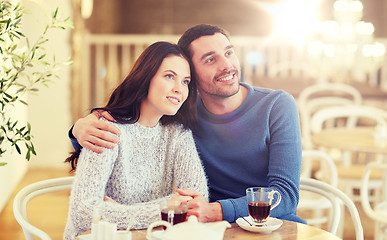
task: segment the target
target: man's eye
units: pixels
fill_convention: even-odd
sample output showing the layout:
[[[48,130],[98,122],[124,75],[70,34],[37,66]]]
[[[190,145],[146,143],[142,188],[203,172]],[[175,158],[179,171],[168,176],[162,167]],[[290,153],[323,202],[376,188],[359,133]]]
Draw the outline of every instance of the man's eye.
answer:
[[[232,56],[233,52],[234,51],[230,50],[226,52],[226,55],[230,56],[231,54]]]
[[[214,61],[216,59],[212,57],[207,59],[206,60],[205,62],[207,63],[210,63]]]

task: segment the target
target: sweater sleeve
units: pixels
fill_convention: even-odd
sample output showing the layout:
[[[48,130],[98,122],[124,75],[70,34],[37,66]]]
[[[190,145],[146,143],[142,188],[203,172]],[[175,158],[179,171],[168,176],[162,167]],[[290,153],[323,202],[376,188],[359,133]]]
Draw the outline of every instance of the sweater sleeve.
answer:
[[[279,192],[282,198],[281,202],[272,212],[273,216],[287,216],[293,214],[295,216],[299,199],[299,189],[301,166],[302,151],[301,146],[301,138],[299,117],[297,105],[293,97],[290,94],[282,93],[273,106],[269,119],[270,123],[270,142],[268,182],[270,187]]]
[[[297,106],[292,96],[283,91],[274,102],[269,113],[269,143],[268,147],[269,151],[268,168],[268,186],[279,192],[282,198],[281,203],[271,212],[271,216],[294,221],[304,222],[302,219],[296,216],[296,212],[299,196],[299,184],[301,165],[301,140],[298,111]],[[222,205],[223,219],[233,223],[239,217],[244,216],[248,216],[247,200],[245,196],[239,198],[219,200],[217,201]]]
[[[69,131],[68,134],[68,138],[69,136],[72,145],[75,151],[80,150],[78,149],[82,149],[82,147],[78,142],[74,135],[73,136],[72,132],[74,125],[73,125]]]
[[[151,223],[160,219],[159,203],[165,199],[170,199],[172,195],[167,196],[147,202],[143,202],[130,205],[109,202],[105,202],[104,200],[106,186],[112,172],[115,162],[120,160],[118,157],[118,152],[119,144],[113,149],[105,149],[103,153],[96,153],[84,148],[81,153],[78,162],[76,175],[70,199],[68,222],[66,226],[65,239],[73,239],[81,233],[90,229],[93,217],[93,213],[97,210],[101,219],[110,222],[117,223],[119,229],[126,229],[129,225],[133,228],[138,229],[145,228]]]
[[[191,130],[185,130],[183,134],[179,136],[179,140],[176,144],[175,168],[175,179],[176,187],[182,189],[187,188],[198,192],[202,195],[208,200],[208,195],[207,181],[201,161],[198,154],[192,134]]]

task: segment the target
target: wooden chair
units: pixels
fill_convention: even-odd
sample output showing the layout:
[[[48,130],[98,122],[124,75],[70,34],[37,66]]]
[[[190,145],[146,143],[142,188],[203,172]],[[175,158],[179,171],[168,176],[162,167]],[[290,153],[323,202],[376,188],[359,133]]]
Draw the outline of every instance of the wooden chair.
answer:
[[[27,206],[28,202],[34,198],[43,194],[59,191],[71,189],[73,184],[74,176],[69,176],[71,177],[66,177],[50,179],[37,182],[29,185],[25,187],[17,193],[14,199],[13,206],[13,210],[15,218],[22,228],[25,236],[26,240],[33,240],[34,236],[38,237],[43,240],[51,240],[51,237],[47,233],[33,225],[28,221],[27,212]]]

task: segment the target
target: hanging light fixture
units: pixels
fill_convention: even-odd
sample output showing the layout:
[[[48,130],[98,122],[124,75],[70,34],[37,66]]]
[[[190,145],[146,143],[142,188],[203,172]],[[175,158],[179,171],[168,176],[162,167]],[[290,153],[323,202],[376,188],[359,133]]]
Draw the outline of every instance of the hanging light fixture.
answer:
[[[327,79],[331,79],[335,81],[347,82],[353,80],[364,80],[368,73],[375,72],[382,66],[386,50],[383,44],[375,42],[373,36],[375,29],[372,23],[361,21],[363,14],[363,5],[360,0],[335,0],[333,7],[334,11],[333,15],[335,20],[327,21],[322,23],[318,36],[307,44],[307,51],[311,61],[316,66],[315,70],[318,76]]]

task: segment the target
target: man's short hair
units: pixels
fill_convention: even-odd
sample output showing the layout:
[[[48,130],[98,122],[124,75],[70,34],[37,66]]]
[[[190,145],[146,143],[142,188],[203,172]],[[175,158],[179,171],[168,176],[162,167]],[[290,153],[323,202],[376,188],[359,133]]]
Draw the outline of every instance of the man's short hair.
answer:
[[[192,54],[190,50],[190,46],[191,42],[203,36],[208,36],[213,35],[216,33],[220,33],[224,35],[227,39],[229,39],[228,35],[225,30],[219,27],[211,25],[205,24],[201,24],[190,28],[187,30],[185,32],[180,38],[177,45],[180,47],[189,58],[192,58]]]

